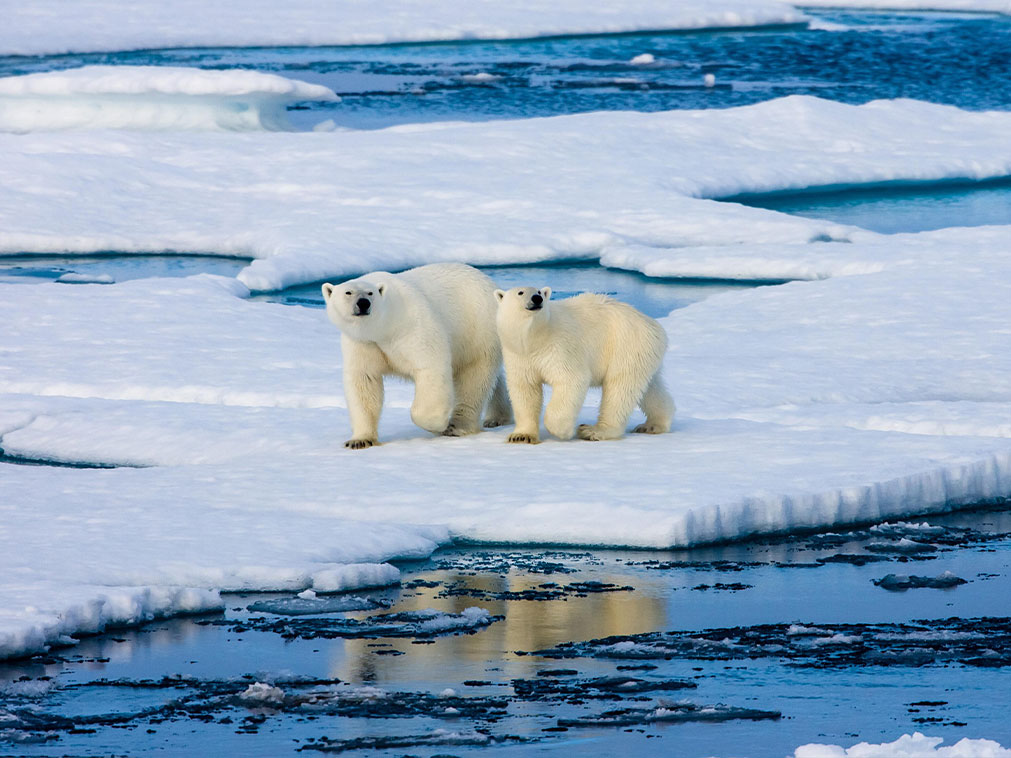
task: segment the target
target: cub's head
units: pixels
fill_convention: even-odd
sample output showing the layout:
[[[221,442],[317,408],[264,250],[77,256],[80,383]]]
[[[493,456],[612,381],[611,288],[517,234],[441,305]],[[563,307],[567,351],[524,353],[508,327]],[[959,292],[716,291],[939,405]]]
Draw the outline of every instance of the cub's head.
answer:
[[[378,328],[383,312],[384,300],[387,288],[386,284],[377,284],[364,278],[353,280],[339,284],[323,283],[322,291],[328,317],[338,328],[354,337],[367,338],[368,334]]]
[[[546,314],[551,294],[551,288],[545,287],[519,286],[506,291],[496,289],[495,294],[498,300],[498,308],[499,320],[506,318],[511,320],[518,319],[527,319]]]

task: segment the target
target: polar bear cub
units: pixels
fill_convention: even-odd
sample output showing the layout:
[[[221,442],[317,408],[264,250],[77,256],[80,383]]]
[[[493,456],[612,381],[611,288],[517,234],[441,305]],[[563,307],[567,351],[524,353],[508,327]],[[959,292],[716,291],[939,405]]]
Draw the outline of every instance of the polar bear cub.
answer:
[[[659,323],[631,306],[600,294],[584,294],[558,301],[551,301],[551,288],[526,286],[494,291],[498,301],[497,326],[502,345],[508,390],[517,422],[508,442],[539,443],[539,435],[543,382],[551,386],[552,394],[543,419],[549,432],[560,439],[570,439],[576,434],[587,441],[621,438],[636,404],[646,414],[646,422],[634,428],[635,432],[656,434],[670,431],[676,405],[662,383],[661,366],[667,343],[666,333]],[[575,426],[589,386],[602,386],[602,396],[597,424]]]
[[[341,284],[326,283],[321,286],[328,316],[341,332],[344,388],[352,429],[346,448],[361,449],[378,443],[378,424],[384,397],[384,376],[392,375],[412,380],[416,387],[410,415],[415,424],[433,433],[457,436],[478,432],[482,411],[489,405],[484,425],[491,427],[509,423],[512,417],[501,375],[501,349],[496,331],[495,286],[491,279],[473,267],[452,263],[426,265],[396,274],[378,271]]]

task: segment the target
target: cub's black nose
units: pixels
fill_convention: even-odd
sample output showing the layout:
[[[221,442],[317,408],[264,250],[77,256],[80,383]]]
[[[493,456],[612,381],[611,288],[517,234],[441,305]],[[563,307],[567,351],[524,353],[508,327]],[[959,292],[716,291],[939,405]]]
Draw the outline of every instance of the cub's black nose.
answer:
[[[543,301],[543,297],[539,294],[534,294],[531,298],[531,302],[536,305],[541,305]]]
[[[365,298],[359,298],[356,303],[356,308],[360,316],[361,315],[367,315],[369,312],[371,304],[371,301]]]

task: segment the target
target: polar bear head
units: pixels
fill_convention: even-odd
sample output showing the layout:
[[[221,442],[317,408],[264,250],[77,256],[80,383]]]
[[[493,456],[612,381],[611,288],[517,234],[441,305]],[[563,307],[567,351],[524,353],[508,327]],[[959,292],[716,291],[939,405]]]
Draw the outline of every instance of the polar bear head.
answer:
[[[552,291],[550,287],[519,286],[506,291],[496,289],[495,294],[499,302],[499,313],[513,318],[518,317],[534,317],[538,315],[546,315],[548,305]]]
[[[383,330],[389,308],[386,302],[389,285],[362,278],[338,284],[324,283],[321,287],[328,317],[340,330],[357,339],[373,342]]]

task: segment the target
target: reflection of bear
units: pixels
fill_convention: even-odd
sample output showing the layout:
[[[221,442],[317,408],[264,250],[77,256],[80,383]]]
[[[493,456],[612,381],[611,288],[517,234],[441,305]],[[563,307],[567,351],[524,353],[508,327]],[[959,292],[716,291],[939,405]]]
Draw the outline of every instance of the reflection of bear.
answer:
[[[339,285],[322,284],[328,317],[341,331],[344,388],[353,434],[344,446],[357,449],[377,444],[378,422],[383,403],[383,376],[393,375],[412,380],[416,389],[410,417],[420,428],[454,437],[479,431],[482,410],[492,395],[485,426],[498,426],[512,421],[508,401],[500,376],[501,352],[495,326],[494,282],[476,269],[462,264],[431,264],[396,274],[375,272]]]
[[[497,324],[503,351],[508,389],[517,423],[507,441],[538,443],[543,382],[553,387],[544,420],[549,432],[560,439],[571,439],[577,431],[575,425],[589,386],[602,386],[602,396],[597,424],[579,426],[578,437],[591,441],[622,437],[631,414],[637,403],[646,415],[646,421],[633,431],[654,434],[669,432],[675,410],[674,402],[664,387],[660,372],[667,341],[661,324],[628,305],[602,295],[586,294],[555,302],[550,302],[551,288],[516,287],[507,292],[495,290],[499,301]]]

